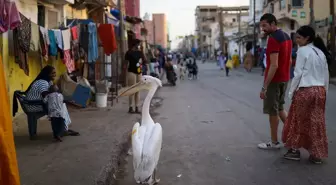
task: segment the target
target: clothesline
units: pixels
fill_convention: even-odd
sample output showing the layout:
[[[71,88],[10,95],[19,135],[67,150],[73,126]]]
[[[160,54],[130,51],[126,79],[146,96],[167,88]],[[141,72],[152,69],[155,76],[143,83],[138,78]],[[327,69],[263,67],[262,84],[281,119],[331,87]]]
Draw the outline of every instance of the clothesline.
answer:
[[[94,62],[98,59],[98,35],[102,42],[105,54],[109,55],[114,52],[117,48],[116,37],[113,24],[102,24],[90,22],[87,24],[82,24],[71,26],[79,19],[72,20],[68,26],[63,28],[55,29],[48,29],[33,22],[26,17],[20,13],[21,20],[21,24],[18,28],[18,32],[25,33],[21,35],[32,35],[31,31],[32,31],[31,27],[36,27],[38,31],[39,35],[39,43],[41,50],[41,56],[47,61],[49,60],[49,56],[58,56],[60,50],[62,51],[61,54],[63,61],[67,68],[69,73],[73,72],[75,69],[74,63],[83,59],[83,54],[85,55],[84,57],[89,63]],[[20,39],[16,42],[30,42],[33,40],[29,39]],[[25,44],[31,45],[27,43]]]

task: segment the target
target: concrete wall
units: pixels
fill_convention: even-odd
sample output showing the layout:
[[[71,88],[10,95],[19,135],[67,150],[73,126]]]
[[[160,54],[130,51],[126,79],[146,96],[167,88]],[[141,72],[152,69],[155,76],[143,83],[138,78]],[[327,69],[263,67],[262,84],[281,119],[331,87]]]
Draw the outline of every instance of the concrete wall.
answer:
[[[140,0],[125,0],[125,5],[126,15],[134,17],[139,17],[140,19]],[[140,25],[135,25],[134,28],[134,32],[136,33],[136,37],[137,39],[141,39],[141,30]]]
[[[79,19],[87,19],[88,17],[88,13],[87,9],[79,10],[73,9],[70,5],[66,5],[64,6],[65,12],[65,18],[68,19],[78,18]]]
[[[155,27],[155,40],[156,44],[160,45],[164,48],[167,48],[167,26],[166,15],[164,14],[153,14],[153,20]]]

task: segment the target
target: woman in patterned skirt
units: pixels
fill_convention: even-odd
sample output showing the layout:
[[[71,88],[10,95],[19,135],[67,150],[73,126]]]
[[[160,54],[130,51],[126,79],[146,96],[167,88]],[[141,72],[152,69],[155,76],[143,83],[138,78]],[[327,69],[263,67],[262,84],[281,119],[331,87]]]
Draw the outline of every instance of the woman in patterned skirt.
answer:
[[[326,95],[328,88],[329,78],[328,65],[330,61],[330,55],[321,38],[315,35],[314,29],[309,26],[302,26],[297,32],[296,42],[300,47],[297,52],[297,57],[294,75],[289,93],[289,97],[293,100],[289,112],[288,117],[283,130],[283,141],[289,150],[284,156],[285,159],[294,160],[300,160],[300,148],[306,149],[310,154],[309,160],[316,164],[321,164],[323,159],[328,157],[328,145],[326,132],[325,115]]]

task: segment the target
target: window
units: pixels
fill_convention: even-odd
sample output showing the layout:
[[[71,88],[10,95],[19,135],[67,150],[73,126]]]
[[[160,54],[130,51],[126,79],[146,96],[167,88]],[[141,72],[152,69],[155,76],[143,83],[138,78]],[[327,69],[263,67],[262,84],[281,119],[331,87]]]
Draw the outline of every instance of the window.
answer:
[[[304,12],[300,12],[300,18],[306,18],[306,13]]]
[[[234,18],[233,17],[232,22],[236,22],[236,19]]]
[[[292,7],[303,7],[303,0],[292,0]]]
[[[53,29],[58,27],[58,12],[56,11],[48,10],[48,22],[47,26],[49,29]]]
[[[38,13],[37,11],[38,19],[38,25],[44,27],[48,28],[49,29],[54,29],[59,27],[60,23],[60,10],[58,9],[46,7],[42,5],[39,5],[38,8]]]
[[[280,10],[287,8],[286,7],[286,0],[280,0]]]
[[[45,7],[42,5],[38,5],[38,25],[44,27],[45,27]]]

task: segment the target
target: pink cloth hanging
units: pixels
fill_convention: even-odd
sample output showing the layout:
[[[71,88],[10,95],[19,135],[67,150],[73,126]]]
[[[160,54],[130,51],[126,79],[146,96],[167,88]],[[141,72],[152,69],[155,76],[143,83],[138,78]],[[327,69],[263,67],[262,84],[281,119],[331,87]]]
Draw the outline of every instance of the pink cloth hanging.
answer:
[[[68,73],[70,73],[74,71],[75,71],[75,65],[73,59],[71,58],[71,54],[70,49],[68,50],[64,50],[64,55],[63,62],[66,66],[68,71]]]
[[[6,32],[10,29],[12,30],[19,26],[21,23],[19,12],[16,5],[14,1],[10,0],[0,0],[0,33],[2,33]]]

